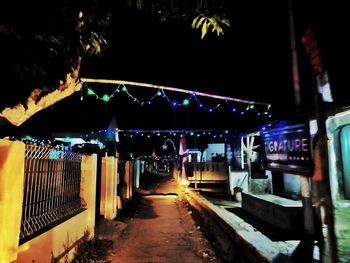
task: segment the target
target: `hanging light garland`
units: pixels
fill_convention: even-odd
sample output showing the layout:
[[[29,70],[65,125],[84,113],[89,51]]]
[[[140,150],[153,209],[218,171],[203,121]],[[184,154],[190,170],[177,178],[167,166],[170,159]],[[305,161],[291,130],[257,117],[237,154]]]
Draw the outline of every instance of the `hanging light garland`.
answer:
[[[26,144],[34,145],[43,147],[50,148],[58,150],[63,150],[61,151],[67,150],[67,148],[62,141],[59,141],[55,139],[50,139],[38,138],[28,135],[24,135],[22,136],[12,136],[8,139],[14,141],[21,141]]]
[[[54,135],[58,138],[52,139],[48,139],[36,138],[29,135],[19,137],[13,136],[9,140],[19,140],[27,144],[33,144],[39,146],[43,146],[57,149],[62,150],[68,150],[68,146],[64,144],[70,142],[75,138],[80,138],[87,143],[98,144],[101,149],[104,147],[102,142],[107,140],[106,137],[112,134],[114,137],[116,133],[120,135],[121,139],[126,138],[124,139],[144,138],[142,139],[163,138],[169,140],[183,137],[184,136],[191,138],[197,138],[201,137],[210,138],[214,140],[221,140],[225,138],[233,132],[229,130],[132,130],[110,129],[101,129],[103,130],[96,131],[71,134],[70,137],[66,134],[63,138],[62,135],[58,134]]]
[[[231,112],[243,115],[249,112],[254,113],[258,116],[262,115],[271,118],[272,116],[270,111],[271,107],[271,104],[253,101],[244,100],[230,97],[216,95],[200,92],[190,90],[186,90],[172,87],[163,86],[145,83],[117,80],[94,79],[86,78],[82,78],[81,81],[85,83],[86,93],[89,96],[96,96],[94,97],[107,103],[117,94],[121,92],[126,94],[130,99],[142,106],[145,105],[151,105],[155,98],[160,97],[168,101],[172,108],[185,107],[190,105],[194,100],[198,107],[208,112],[213,112],[225,105]],[[152,88],[157,90],[155,94],[146,100],[142,100],[131,94],[126,85]],[[117,84],[117,87],[110,95],[106,94],[100,95],[87,85],[87,83]],[[166,90],[175,92],[179,92],[189,94],[189,96],[185,98],[180,102],[175,99],[170,99],[168,95],[165,92]],[[199,96],[215,99],[222,100],[226,103],[219,103],[212,107],[206,105],[199,100]],[[233,102],[248,105],[242,108],[231,106],[229,102]],[[257,106],[263,109],[262,111],[257,109]]]
[[[170,130],[128,130],[116,129],[115,131],[110,129],[104,129],[96,132],[92,132],[88,134],[81,135],[82,138],[87,137],[93,137],[104,134],[114,133],[118,133],[120,138],[149,138],[147,139],[154,138],[174,138],[178,137],[187,136],[195,138],[204,137],[208,137],[216,139],[224,138],[233,131],[227,130]]]

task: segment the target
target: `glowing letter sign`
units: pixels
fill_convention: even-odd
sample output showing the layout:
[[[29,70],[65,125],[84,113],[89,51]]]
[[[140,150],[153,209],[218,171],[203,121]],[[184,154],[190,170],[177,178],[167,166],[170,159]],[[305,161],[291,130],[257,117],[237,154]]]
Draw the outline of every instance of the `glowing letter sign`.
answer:
[[[312,174],[311,146],[310,142],[309,127],[305,121],[305,123],[279,122],[262,132],[263,146],[263,164],[265,169],[270,170],[274,170],[296,174],[301,175],[311,176]]]

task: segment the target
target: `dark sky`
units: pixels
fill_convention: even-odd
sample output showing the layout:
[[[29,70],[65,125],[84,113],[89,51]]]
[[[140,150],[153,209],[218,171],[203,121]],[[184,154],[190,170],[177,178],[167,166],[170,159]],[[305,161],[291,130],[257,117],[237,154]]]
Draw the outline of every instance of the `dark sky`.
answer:
[[[290,65],[287,7],[284,3],[277,6],[261,4],[252,9],[250,3],[231,6],[232,27],[226,30],[224,36],[218,37],[214,34],[209,34],[204,39],[200,39],[200,32],[192,30],[189,25],[180,22],[159,24],[155,19],[134,10],[123,12],[116,17],[112,25],[111,53],[107,53],[101,62],[104,66],[96,68],[92,67],[85,73],[83,67],[81,75],[97,76],[104,76],[108,78],[132,80],[172,86],[253,100],[260,100],[266,102],[274,102],[271,91],[276,92],[282,85],[287,87],[290,76]],[[108,70],[104,68],[107,56]]]
[[[234,1],[229,7],[228,13],[231,19],[231,27],[225,30],[225,35],[220,37],[211,34],[200,40],[200,32],[192,30],[189,24],[179,21],[160,24],[155,17],[135,10],[125,9],[121,4],[114,7],[112,21],[109,31],[109,48],[102,57],[83,61],[80,73],[81,77],[115,79],[150,83],[263,102],[272,104],[273,118],[295,113],[293,89],[288,16],[288,1]],[[174,109],[164,100],[155,100],[152,106],[141,106],[129,99],[123,94],[119,94],[108,103],[84,96],[84,101],[80,100],[81,94],[76,94],[32,118],[24,127],[48,127],[56,131],[100,129],[115,115],[119,129],[204,129],[217,128],[238,129],[255,126],[268,120],[249,113],[242,116],[221,108],[211,115],[192,104],[186,108]],[[332,1],[311,1],[296,1],[295,9],[296,37],[298,53],[302,95],[302,108],[306,111],[312,109],[312,77],[309,58],[300,40],[307,26],[311,25],[316,33],[325,67],[329,72],[335,98],[340,101],[348,99],[348,82],[346,78],[349,67],[347,63],[349,56],[349,41],[348,18],[343,16],[344,4]],[[128,86],[128,90],[143,101],[156,92],[145,88]],[[117,88],[112,85],[87,84],[100,94],[110,93]],[[202,99],[209,105],[226,104],[222,101]],[[184,98],[183,94],[166,93],[171,97],[180,101]],[[241,108],[245,105],[230,105]]]

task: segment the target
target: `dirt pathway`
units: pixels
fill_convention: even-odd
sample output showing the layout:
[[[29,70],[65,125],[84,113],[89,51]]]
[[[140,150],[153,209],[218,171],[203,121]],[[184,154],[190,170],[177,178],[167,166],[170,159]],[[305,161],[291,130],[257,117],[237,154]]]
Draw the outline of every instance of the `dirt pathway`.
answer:
[[[166,193],[175,193],[177,185],[171,178],[170,180],[159,182],[150,190],[155,194],[141,196],[133,207],[134,211],[126,218],[121,218],[119,223],[124,225],[121,232],[113,236],[114,246],[113,256],[109,259],[116,263],[183,263],[220,262],[210,245],[194,222],[186,206],[186,204],[181,198],[174,194],[164,195]]]

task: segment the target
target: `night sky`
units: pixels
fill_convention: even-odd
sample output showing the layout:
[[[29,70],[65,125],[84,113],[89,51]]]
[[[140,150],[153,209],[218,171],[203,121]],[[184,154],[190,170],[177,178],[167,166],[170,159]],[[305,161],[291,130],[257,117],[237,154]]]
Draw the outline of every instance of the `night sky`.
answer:
[[[288,1],[280,1],[234,1],[229,8],[228,13],[231,20],[231,27],[225,30],[225,36],[218,37],[214,34],[207,35],[204,39],[200,39],[200,31],[193,31],[189,24],[179,21],[160,24],[154,16],[116,4],[114,8],[111,26],[109,30],[109,49],[104,52],[101,57],[83,61],[80,73],[81,77],[115,79],[150,83],[268,103],[272,104],[273,120],[296,113],[294,102],[288,16]],[[195,103],[174,110],[165,100],[155,99],[151,106],[141,106],[120,93],[108,103],[86,96],[84,89],[82,101],[80,93],[62,101],[35,116],[23,125],[24,129],[36,130],[45,128],[57,131],[97,130],[105,128],[112,116],[116,117],[117,124],[120,129],[240,129],[252,128],[270,120],[251,114],[240,115],[229,112],[224,101],[200,99],[212,108],[219,103],[225,106],[212,113],[199,109]],[[303,1],[295,6],[296,39],[297,43],[302,96],[302,111],[309,111],[313,109],[312,92],[312,75],[310,61],[300,40],[307,27],[311,25],[315,31],[324,64],[329,73],[335,99],[342,102],[348,99],[348,83],[346,77],[348,69],[349,46],[347,20],[343,15],[344,5],[330,1]],[[157,90],[128,86],[128,91],[140,100],[148,100]],[[94,89],[98,94],[111,93],[116,89],[115,85],[89,84],[88,87]],[[187,95],[176,93],[166,93],[169,97],[182,101]],[[242,109],[247,105],[232,104],[232,106]],[[256,108],[262,112],[266,109]]]

